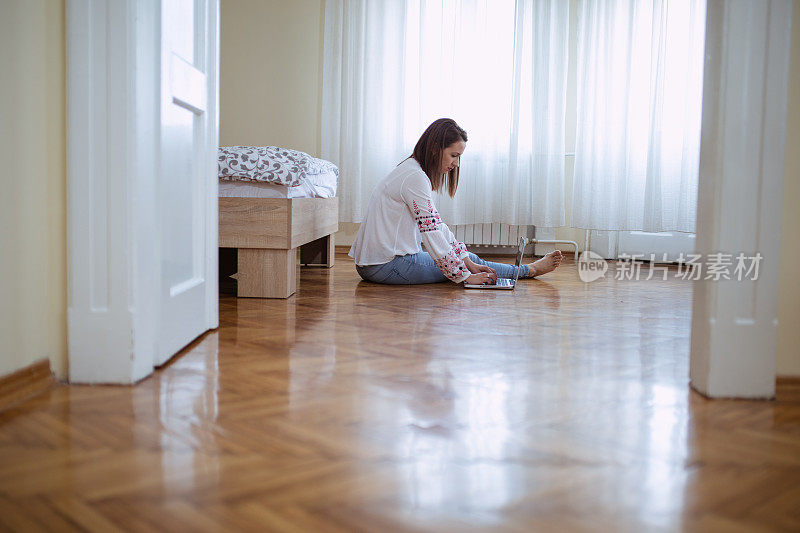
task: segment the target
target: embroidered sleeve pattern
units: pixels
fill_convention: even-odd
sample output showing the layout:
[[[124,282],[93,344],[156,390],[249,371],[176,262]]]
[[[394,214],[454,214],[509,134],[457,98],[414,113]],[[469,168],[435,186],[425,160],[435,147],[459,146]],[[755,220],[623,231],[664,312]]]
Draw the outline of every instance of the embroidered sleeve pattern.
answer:
[[[457,242],[452,243],[454,247],[454,251],[458,258],[463,260],[464,258],[468,257],[468,252],[465,244],[461,242]]]
[[[420,232],[423,233],[439,230],[442,224],[442,222],[439,214],[430,201],[427,202],[427,210],[421,210],[416,201],[412,201],[412,207],[417,224]]]
[[[458,283],[463,281],[471,274],[462,260],[457,254],[457,250],[454,248],[443,257],[439,258],[434,258],[434,262],[436,265],[445,276],[452,281]]]

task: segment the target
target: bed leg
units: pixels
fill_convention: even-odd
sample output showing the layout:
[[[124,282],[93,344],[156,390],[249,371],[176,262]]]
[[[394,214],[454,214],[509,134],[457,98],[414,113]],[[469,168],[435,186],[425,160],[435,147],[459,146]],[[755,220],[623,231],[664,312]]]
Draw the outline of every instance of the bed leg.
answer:
[[[330,234],[325,237],[326,241],[327,258],[326,265],[329,269],[334,266],[335,249],[335,234]]]
[[[287,249],[270,249],[238,248],[238,264],[237,297],[287,298],[296,292],[296,266],[297,248]]]
[[[308,243],[301,246],[301,257],[300,261],[302,265],[309,266],[322,266],[330,268],[334,265],[334,257],[335,253],[334,246],[334,233]]]

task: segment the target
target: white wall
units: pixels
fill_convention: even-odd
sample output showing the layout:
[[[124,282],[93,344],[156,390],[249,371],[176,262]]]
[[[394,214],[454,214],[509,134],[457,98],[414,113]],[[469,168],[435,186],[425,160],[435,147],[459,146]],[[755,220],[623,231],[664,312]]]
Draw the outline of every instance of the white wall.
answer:
[[[0,373],[1,377],[47,357],[59,378],[66,376],[66,252],[65,211],[66,197],[65,158],[65,73],[64,2],[60,0],[4,0],[0,6],[0,119],[0,188]]]
[[[220,142],[221,146],[240,145],[275,145],[304,151],[315,156],[319,155],[322,62],[322,45],[324,0],[221,0],[220,118]]]

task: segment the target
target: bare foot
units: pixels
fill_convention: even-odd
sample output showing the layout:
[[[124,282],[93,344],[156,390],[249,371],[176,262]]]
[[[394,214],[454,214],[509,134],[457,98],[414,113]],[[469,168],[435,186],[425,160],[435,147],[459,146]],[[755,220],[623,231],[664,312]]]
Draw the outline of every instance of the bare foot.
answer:
[[[528,265],[529,273],[529,277],[535,277],[552,271],[559,266],[563,258],[562,252],[560,250],[556,250],[549,253],[540,259]]]

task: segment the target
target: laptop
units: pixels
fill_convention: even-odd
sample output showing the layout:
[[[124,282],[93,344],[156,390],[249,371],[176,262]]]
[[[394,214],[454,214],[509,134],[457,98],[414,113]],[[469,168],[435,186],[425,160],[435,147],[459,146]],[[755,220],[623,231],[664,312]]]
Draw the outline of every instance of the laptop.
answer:
[[[500,278],[493,284],[464,284],[464,287],[470,289],[486,289],[509,290],[513,290],[518,279],[521,263],[526,242],[525,237],[520,237],[518,247],[515,264],[516,268],[515,279]]]

